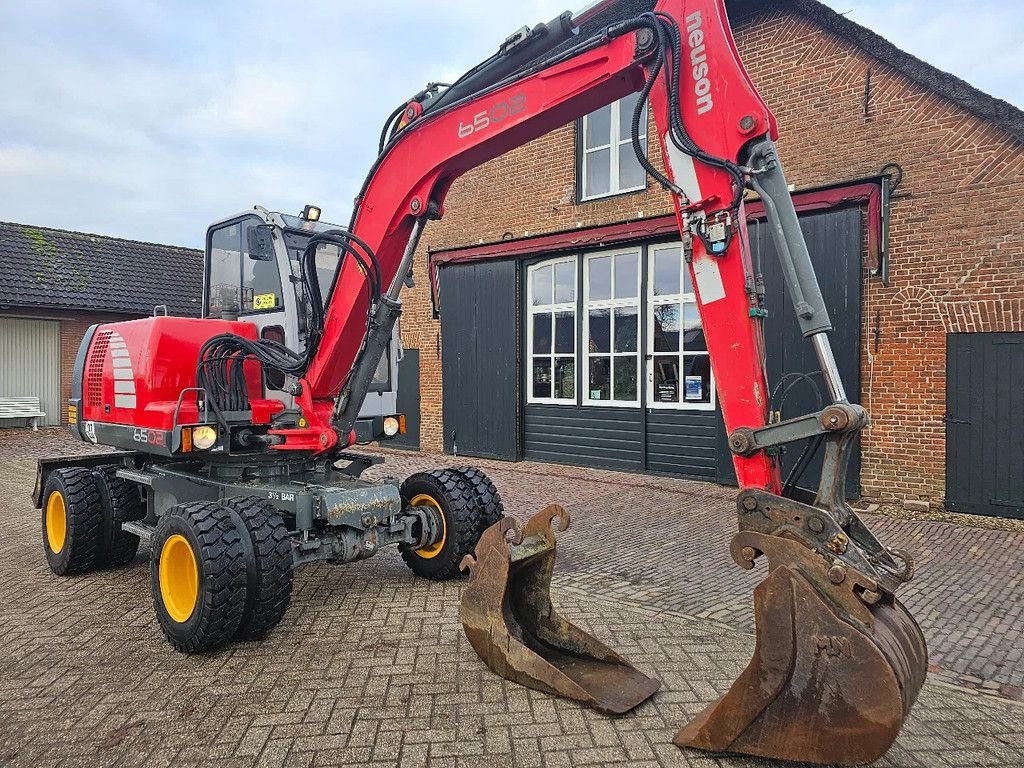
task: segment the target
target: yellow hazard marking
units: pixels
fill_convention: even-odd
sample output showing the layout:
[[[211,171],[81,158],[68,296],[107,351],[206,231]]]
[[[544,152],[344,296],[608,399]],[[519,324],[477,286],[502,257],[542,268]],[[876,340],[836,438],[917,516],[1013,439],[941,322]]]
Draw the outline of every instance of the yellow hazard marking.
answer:
[[[254,295],[253,300],[253,306],[254,310],[262,310],[276,308],[276,296],[273,292],[267,294],[262,294]]]
[[[77,406],[73,405],[68,405],[68,423],[73,425],[77,423],[78,419],[78,415]]]

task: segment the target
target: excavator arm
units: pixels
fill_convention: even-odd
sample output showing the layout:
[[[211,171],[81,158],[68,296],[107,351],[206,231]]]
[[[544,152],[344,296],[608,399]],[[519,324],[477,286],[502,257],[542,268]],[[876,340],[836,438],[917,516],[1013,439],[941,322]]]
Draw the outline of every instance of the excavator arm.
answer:
[[[664,167],[651,165],[634,137],[641,164],[671,194],[695,290],[739,485],[738,528],[731,554],[744,569],[766,558],[769,573],[755,593],[758,645],[750,665],[729,692],[677,735],[679,745],[800,760],[853,763],[876,759],[891,745],[923,682],[928,655],[919,627],[893,594],[913,574],[912,560],[883,546],[847,505],[843,480],[853,438],[868,422],[867,412],[847,399],[829,344],[830,324],[774,145],[777,123],[741,65],[722,0],[659,0],[654,12],[609,27],[586,41],[575,38],[583,17],[567,15],[509,38],[498,53],[448,88],[430,87],[399,111],[356,202],[350,229],[333,235],[344,253],[310,358],[294,392],[305,417],[298,427],[277,429],[275,449],[326,452],[343,448],[367,386],[401,309],[400,294],[426,221],[443,216],[446,193],[461,174],[628,94],[640,92],[654,119]],[[608,711],[624,711],[650,695],[658,685],[555,613],[547,596],[554,556],[551,517],[569,524],[563,509],[549,508],[523,530],[509,521],[486,533],[467,564],[473,574],[461,609],[467,633],[481,656],[499,674],[541,689],[572,696]],[[762,297],[752,269],[743,208],[745,191],[754,189],[763,201],[801,331],[816,352],[829,401],[819,413],[769,424],[769,387],[765,376]],[[824,444],[824,467],[817,495],[802,497],[781,479],[775,447],[805,439]],[[585,12],[588,18],[610,3],[603,2]],[[637,137],[641,114],[638,106],[633,128]]]

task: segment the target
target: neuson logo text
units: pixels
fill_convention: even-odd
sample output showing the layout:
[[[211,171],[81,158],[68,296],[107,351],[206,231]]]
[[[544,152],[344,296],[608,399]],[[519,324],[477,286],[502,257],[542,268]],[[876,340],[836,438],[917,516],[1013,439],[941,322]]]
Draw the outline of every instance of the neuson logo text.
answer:
[[[694,91],[696,98],[697,114],[701,115],[712,110],[714,105],[711,93],[711,84],[708,78],[709,70],[704,42],[703,22],[701,12],[695,11],[686,17],[687,27],[687,37],[690,49],[690,56],[691,72],[694,82]]]

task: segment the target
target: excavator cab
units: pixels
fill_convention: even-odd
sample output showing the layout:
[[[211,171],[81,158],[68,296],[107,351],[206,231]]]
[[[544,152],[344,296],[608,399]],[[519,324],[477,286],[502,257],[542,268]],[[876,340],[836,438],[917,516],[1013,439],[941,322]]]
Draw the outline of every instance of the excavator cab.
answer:
[[[313,235],[337,230],[341,227],[320,220],[320,209],[309,205],[299,216],[273,212],[256,205],[252,210],[220,220],[209,227],[206,238],[202,317],[232,320],[242,319],[256,326],[260,338],[276,342],[296,351],[305,349],[309,332],[299,272],[302,255]],[[397,408],[398,368],[402,355],[400,335],[397,325],[375,371],[355,425],[358,443],[400,435],[405,421]],[[328,302],[340,261],[338,246],[321,242],[315,254],[316,274],[322,301]],[[294,407],[294,398],[287,389],[294,382],[281,371],[265,370],[264,375],[264,397],[281,401],[289,408]]]

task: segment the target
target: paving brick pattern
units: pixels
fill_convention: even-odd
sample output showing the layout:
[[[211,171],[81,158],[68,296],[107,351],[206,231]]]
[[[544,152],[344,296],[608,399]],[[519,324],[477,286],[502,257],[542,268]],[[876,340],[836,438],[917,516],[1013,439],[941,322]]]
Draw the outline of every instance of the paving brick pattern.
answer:
[[[572,469],[553,479],[535,465],[493,465],[510,508],[525,515],[557,497],[571,503],[575,524],[564,536],[554,599],[563,612],[664,683],[656,697],[626,717],[613,719],[501,680],[487,671],[464,639],[457,616],[462,584],[417,581],[393,551],[358,565],[308,567],[297,571],[294,601],[282,624],[262,643],[241,644],[203,657],[178,655],[164,642],[153,618],[144,556],[125,569],[63,579],[51,575],[40,550],[38,513],[28,500],[34,455],[67,450],[67,444],[44,437],[17,442],[0,433],[0,636],[0,766],[174,765],[277,766],[553,766],[604,765],[766,768],[770,762],[677,750],[670,742],[675,729],[725,690],[750,657],[753,637],[732,627],[751,584],[737,579],[727,588],[743,590],[732,613],[715,614],[709,601],[702,619],[686,601],[725,572],[713,551],[723,544],[713,525],[695,537],[704,555],[693,560],[672,529],[653,524],[725,503],[712,486]],[[894,748],[877,765],[902,768],[942,766],[1024,766],[1024,705],[938,681],[932,676]],[[392,456],[387,470],[396,473],[446,460],[410,454]],[[612,515],[643,523],[630,535],[608,525]],[[690,564],[686,584],[677,584],[683,562]],[[972,601],[991,599],[983,590],[973,587]],[[962,528],[958,537],[971,541],[977,532]]]
[[[736,566],[729,555],[729,543],[735,531],[735,490],[707,483],[540,464],[478,461],[494,478],[510,512],[524,518],[553,501],[561,502],[574,516],[573,527],[563,536],[557,578],[565,583],[586,583],[593,591],[643,605],[682,612],[695,618],[710,619],[747,632],[753,632],[752,590],[765,574],[764,565],[747,572]],[[910,552],[917,558],[917,577],[900,591],[899,596],[921,625],[928,640],[931,663],[966,683],[1021,699],[1024,682],[1024,533],[969,528],[940,522],[901,520],[869,514],[865,519],[887,545]],[[403,475],[422,467],[451,465],[453,457],[389,452],[387,464],[373,471]]]

